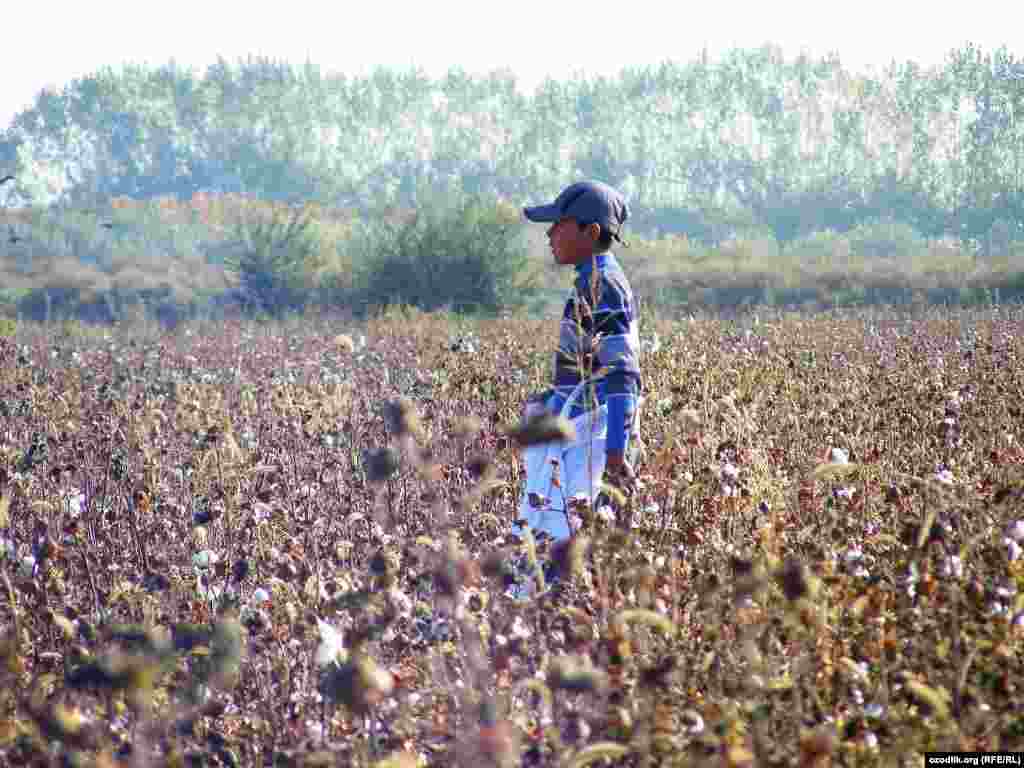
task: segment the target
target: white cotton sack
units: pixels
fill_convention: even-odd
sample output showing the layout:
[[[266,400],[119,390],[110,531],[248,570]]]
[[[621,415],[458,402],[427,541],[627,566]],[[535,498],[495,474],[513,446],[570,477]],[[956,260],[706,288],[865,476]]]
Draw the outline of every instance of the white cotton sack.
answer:
[[[570,443],[554,443],[529,446],[523,452],[526,474],[526,481],[520,504],[519,516],[535,534],[544,531],[557,540],[570,536],[567,501],[575,497],[585,497],[593,503],[599,492],[606,461],[606,447],[608,418],[607,405],[601,405],[598,409],[586,412],[571,420],[575,428],[576,440]],[[559,488],[552,483],[554,471],[553,458],[558,458]],[[530,503],[533,496],[546,500],[539,509]]]

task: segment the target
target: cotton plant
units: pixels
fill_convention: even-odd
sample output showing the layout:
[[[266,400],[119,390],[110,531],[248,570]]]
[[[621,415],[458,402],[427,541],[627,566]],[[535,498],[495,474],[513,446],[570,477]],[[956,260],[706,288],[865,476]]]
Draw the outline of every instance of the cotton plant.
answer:
[[[655,354],[662,349],[662,343],[659,335],[655,332],[648,338],[641,340],[641,351],[647,354]]]
[[[989,602],[987,608],[989,615],[996,618],[1002,617],[1011,622],[1015,620],[1010,606],[1011,606],[1017,594],[1017,589],[1013,586],[999,586],[994,591],[994,597]]]
[[[947,409],[946,414],[941,423],[941,430],[946,448],[949,449],[960,448],[963,444],[963,439],[961,433],[960,425],[955,413]]]
[[[964,575],[964,565],[961,557],[954,555],[950,555],[944,559],[940,568],[940,575],[944,578],[954,580],[961,580]]]
[[[740,492],[739,485],[739,469],[729,460],[723,460],[718,470],[719,490],[720,494],[725,497],[732,497],[739,496]]]
[[[85,508],[86,498],[85,494],[80,490],[76,488],[69,492],[64,498],[64,503],[69,514],[74,518],[80,517]]]
[[[461,589],[457,598],[457,603],[455,607],[454,618],[458,621],[472,620],[473,613],[486,607],[489,599],[488,594],[485,590],[472,587]]]
[[[584,521],[584,512],[590,507],[590,500],[587,494],[582,491],[568,498],[567,503],[566,515],[570,531],[575,534],[582,528]]]
[[[852,575],[858,578],[867,578],[871,575],[867,567],[872,558],[864,553],[862,549],[858,546],[853,546],[843,556],[844,563]]]
[[[202,600],[211,604],[211,606],[216,604],[225,594],[225,590],[222,586],[215,584],[208,584],[204,583],[204,577],[200,576],[197,580],[197,593]]]
[[[833,491],[833,496],[840,501],[852,501],[856,493],[856,488],[852,486],[838,486]]]
[[[644,515],[651,513],[651,506],[649,505],[640,509],[634,509],[629,520],[629,525],[630,529],[635,530],[642,528],[644,523]],[[738,495],[738,488],[735,493]]]
[[[830,464],[842,467],[850,465],[850,455],[847,449],[835,446],[830,446],[827,453],[827,460]],[[853,501],[857,492],[857,487],[850,485],[837,485],[833,486],[831,495],[833,500],[840,503],[848,503]]]
[[[213,606],[224,597],[234,595],[234,591],[230,587],[226,588],[219,584],[212,583],[210,576],[211,570],[220,560],[220,556],[212,550],[204,549],[194,554],[192,558],[193,570],[196,577],[196,591],[200,598]]]
[[[200,570],[205,570],[214,566],[219,560],[219,555],[215,552],[208,549],[204,549],[194,554],[192,558],[192,563],[194,568]]]
[[[414,603],[411,597],[404,592],[399,587],[395,586],[388,590],[388,598],[398,617],[401,618],[411,618],[413,614]]]
[[[242,606],[239,616],[241,622],[244,624],[255,621],[262,620],[266,623],[269,623],[269,618],[266,613],[265,608],[271,601],[271,594],[267,589],[259,587],[254,590],[246,604]]]
[[[425,601],[418,601],[414,607],[413,624],[420,637],[428,642],[445,642],[452,639],[453,634],[452,627],[445,612],[433,610],[431,606]]]

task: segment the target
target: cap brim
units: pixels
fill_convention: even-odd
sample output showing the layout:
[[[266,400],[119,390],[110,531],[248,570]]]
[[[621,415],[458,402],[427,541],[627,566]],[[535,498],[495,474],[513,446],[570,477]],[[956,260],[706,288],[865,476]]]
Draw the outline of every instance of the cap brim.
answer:
[[[559,208],[553,204],[538,206],[523,208],[524,216],[530,221],[537,223],[549,223],[557,221],[561,218],[561,213]]]

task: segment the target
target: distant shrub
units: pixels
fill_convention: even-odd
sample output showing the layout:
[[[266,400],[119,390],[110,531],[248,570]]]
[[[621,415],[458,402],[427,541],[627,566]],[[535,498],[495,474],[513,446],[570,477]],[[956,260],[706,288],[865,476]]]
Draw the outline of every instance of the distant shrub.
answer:
[[[155,319],[165,326],[172,327],[184,318],[192,315],[198,306],[197,302],[182,302],[175,298],[173,288],[169,285],[154,289],[115,289],[99,293],[91,292],[87,293],[78,288],[69,286],[56,286],[34,289],[17,304],[18,311],[23,317],[37,322],[76,321],[98,324],[109,324],[127,320],[140,314]]]
[[[32,290],[19,302],[18,309],[19,313],[32,320],[39,322],[49,322],[58,318],[64,319],[78,312],[81,303],[79,289],[69,286],[51,286]]]
[[[32,274],[19,276],[29,283],[29,288],[17,291],[14,305],[18,313],[32,320],[43,322],[73,318],[95,323],[111,323],[121,321],[138,310],[158,319],[165,325],[173,325],[204,303],[208,297],[224,288],[223,270],[206,263],[200,257],[189,259],[173,259],[140,252],[136,257],[118,256],[109,261],[104,269],[69,258],[41,258],[34,261]]]
[[[829,230],[824,230],[804,235],[791,242],[786,250],[786,254],[789,258],[805,264],[841,265],[848,259],[852,251],[848,237]]]
[[[906,259],[927,252],[928,246],[925,238],[909,224],[891,219],[877,219],[860,224],[849,231],[846,235],[852,255],[864,258]]]
[[[275,315],[287,310],[301,308],[309,295],[311,276],[319,264],[321,245],[316,223],[310,214],[304,210],[288,212],[274,211],[268,215],[239,216],[232,250],[224,258],[224,269],[237,281],[237,296],[245,306],[255,311]]]
[[[528,253],[521,225],[513,214],[490,199],[482,196],[442,197],[427,200],[408,216],[390,220],[382,218],[359,225],[350,245],[357,253],[357,296],[368,307],[384,307],[395,304],[407,304],[426,311],[447,308],[460,312],[492,312],[524,305],[531,297],[537,285],[527,273]]]
[[[925,238],[908,224],[890,219],[875,219],[861,224],[843,233],[827,230],[810,232],[792,241],[786,249],[786,256],[804,265],[811,264],[827,269],[845,269],[855,262],[870,261],[907,262],[928,252],[930,248]]]
[[[17,307],[20,301],[29,293],[29,289],[24,289],[0,287],[0,317],[9,316],[14,316],[17,311]],[[0,272],[0,281],[8,278],[10,273]]]

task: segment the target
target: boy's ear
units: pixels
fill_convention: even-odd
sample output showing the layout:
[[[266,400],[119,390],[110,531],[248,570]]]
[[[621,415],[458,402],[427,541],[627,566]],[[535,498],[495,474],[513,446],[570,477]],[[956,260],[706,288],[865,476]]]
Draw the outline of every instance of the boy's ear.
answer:
[[[595,243],[599,240],[601,232],[600,224],[593,222],[586,227],[585,232],[588,237]]]

